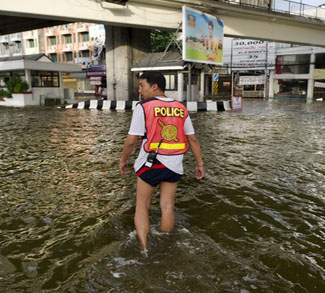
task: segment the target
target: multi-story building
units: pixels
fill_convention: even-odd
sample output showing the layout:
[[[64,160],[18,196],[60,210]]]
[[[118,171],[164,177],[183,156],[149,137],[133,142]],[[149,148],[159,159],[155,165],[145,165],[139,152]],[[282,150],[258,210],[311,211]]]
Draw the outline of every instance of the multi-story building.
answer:
[[[15,33],[13,34],[0,36],[0,57],[7,57],[23,55],[24,50],[22,44],[23,40],[22,33]]]
[[[77,72],[64,75],[63,80],[66,87],[74,88],[75,92],[79,93],[83,95],[87,94],[91,95],[96,93],[96,88],[100,86],[103,87],[103,80],[106,80],[105,63],[105,54],[102,54],[105,44],[105,32],[104,25],[93,24],[89,23],[73,23],[44,29],[45,45],[45,54],[55,62],[73,64],[82,64],[83,72]],[[93,64],[97,68],[95,74],[92,69]],[[101,65],[102,71],[98,72],[98,65]],[[89,70],[92,74],[88,75]]]
[[[88,23],[73,23],[69,24],[46,28],[45,31],[45,54],[51,58],[54,62],[65,63],[80,63],[84,65],[97,64],[97,59],[98,47],[104,46],[105,39],[99,40],[91,36],[92,31],[97,31],[92,28],[96,28],[99,30],[102,26]]]
[[[43,30],[32,30],[29,31],[0,36],[0,58],[17,56],[30,55],[35,54],[44,53],[44,48],[43,41],[44,35]]]

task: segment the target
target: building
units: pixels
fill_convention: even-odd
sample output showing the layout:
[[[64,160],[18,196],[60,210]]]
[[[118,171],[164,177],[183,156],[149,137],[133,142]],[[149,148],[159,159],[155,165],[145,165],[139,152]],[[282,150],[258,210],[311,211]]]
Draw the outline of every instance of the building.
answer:
[[[44,47],[43,43],[44,35],[43,30],[33,30],[29,31],[0,36],[0,58],[19,56],[34,54],[44,53]]]
[[[85,66],[90,65],[95,63],[98,64],[98,56],[101,52],[98,51],[103,49],[105,42],[105,37],[104,26],[87,23],[82,23],[73,23],[46,28],[44,33],[45,37],[45,54],[51,58],[55,62],[72,64],[79,63]],[[100,34],[99,30],[103,30],[103,34]]]
[[[0,58],[0,86],[4,87],[7,80],[14,75],[18,75],[29,84],[29,93],[18,99],[14,98],[5,98],[0,102],[0,106],[21,106],[44,105],[46,100],[60,100],[61,103],[70,102],[74,100],[74,91],[69,89],[65,89],[63,83],[63,72],[72,72],[81,70],[81,65],[65,64],[61,64],[55,63],[44,54],[37,54],[33,55],[15,56],[12,57]]]
[[[105,30],[103,25],[79,22],[56,26],[44,29],[45,41],[45,54],[55,62],[59,63],[74,64],[82,64],[82,71],[73,73],[65,74],[63,81],[67,87],[71,87],[78,93],[82,95],[88,94],[93,95],[95,92],[98,85],[99,81],[94,78],[99,76],[89,77],[86,72],[94,65],[98,65],[105,64]]]

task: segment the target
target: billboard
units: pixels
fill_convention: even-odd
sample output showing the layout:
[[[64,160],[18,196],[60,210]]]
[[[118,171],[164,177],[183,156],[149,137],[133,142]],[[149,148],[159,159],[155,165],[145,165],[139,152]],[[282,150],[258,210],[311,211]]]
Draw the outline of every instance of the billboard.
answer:
[[[239,39],[234,39],[233,41],[232,70],[264,70],[267,65],[267,69],[275,69],[275,43],[261,40]]]
[[[223,65],[223,32],[224,24],[222,20],[212,15],[190,8],[183,6],[183,60],[192,62],[216,65]]]

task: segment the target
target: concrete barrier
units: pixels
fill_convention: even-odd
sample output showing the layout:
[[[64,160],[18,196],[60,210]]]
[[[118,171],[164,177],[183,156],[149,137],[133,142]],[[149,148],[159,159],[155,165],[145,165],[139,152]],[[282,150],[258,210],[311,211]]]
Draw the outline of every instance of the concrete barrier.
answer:
[[[60,108],[65,109],[69,109],[73,108],[78,109],[91,109],[114,110],[134,110],[138,101],[122,101],[100,100],[89,100],[87,101],[81,102],[70,105],[61,106]],[[200,102],[186,101],[182,102],[187,108],[189,112],[208,111],[231,111],[230,101],[213,101],[208,101]]]

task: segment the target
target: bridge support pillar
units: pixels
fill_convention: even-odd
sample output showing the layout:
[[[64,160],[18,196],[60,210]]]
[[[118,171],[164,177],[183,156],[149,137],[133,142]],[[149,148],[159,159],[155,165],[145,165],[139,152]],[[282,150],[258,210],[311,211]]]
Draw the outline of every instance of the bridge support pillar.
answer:
[[[268,98],[274,98],[274,70],[271,70],[270,72],[269,83],[268,94]]]
[[[138,81],[136,77],[136,73],[131,72],[131,66],[144,56],[150,49],[150,30],[133,28],[105,26],[106,34],[106,66],[107,88],[107,96],[108,100],[130,100],[137,99],[138,95],[137,93]]]
[[[177,100],[180,101],[184,101],[184,73],[180,72],[179,72],[177,77],[178,79],[178,96]]]
[[[314,76],[315,62],[316,58],[314,53],[312,53],[310,57],[310,65],[309,74],[310,76],[308,80],[307,91],[307,103],[311,103],[313,101],[314,87]]]

